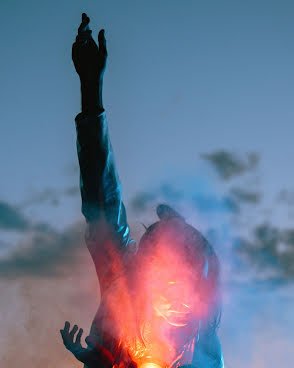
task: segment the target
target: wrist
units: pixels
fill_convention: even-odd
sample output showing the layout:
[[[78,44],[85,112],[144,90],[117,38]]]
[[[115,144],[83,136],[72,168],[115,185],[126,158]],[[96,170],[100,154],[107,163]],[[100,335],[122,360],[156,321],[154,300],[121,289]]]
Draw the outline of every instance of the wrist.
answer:
[[[81,81],[81,94],[82,112],[87,113],[95,113],[103,111],[102,92],[103,82],[102,78],[98,81],[91,81],[93,80],[87,81]]]

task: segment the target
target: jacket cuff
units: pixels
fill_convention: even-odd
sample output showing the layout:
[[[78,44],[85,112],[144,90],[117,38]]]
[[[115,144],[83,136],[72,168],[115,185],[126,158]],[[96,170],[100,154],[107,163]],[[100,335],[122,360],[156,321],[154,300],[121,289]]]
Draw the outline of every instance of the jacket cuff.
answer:
[[[88,119],[99,118],[106,115],[106,113],[104,109],[102,109],[104,110],[98,113],[84,113],[82,112],[78,114],[75,118],[76,125],[82,122],[83,121],[87,121]]]

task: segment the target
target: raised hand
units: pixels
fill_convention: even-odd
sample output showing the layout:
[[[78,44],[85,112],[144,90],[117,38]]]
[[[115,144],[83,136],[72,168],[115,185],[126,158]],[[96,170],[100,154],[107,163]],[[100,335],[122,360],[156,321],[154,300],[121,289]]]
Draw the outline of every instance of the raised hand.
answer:
[[[72,47],[72,57],[74,64],[76,70],[80,77],[82,83],[94,82],[98,83],[103,77],[106,65],[107,55],[106,42],[103,29],[101,29],[98,35],[98,40],[99,48],[96,43],[92,37],[92,32],[89,27],[90,18],[84,13],[82,15],[82,21],[78,29],[78,34],[75,42]]]
[[[65,347],[80,361],[87,365],[88,368],[112,368],[114,362],[111,353],[107,350],[94,342],[93,338],[89,336],[85,339],[88,345],[88,348],[84,348],[81,344],[81,338],[83,333],[83,329],[79,329],[75,324],[70,332],[70,323],[66,320],[64,327],[64,329],[60,331]],[[79,330],[79,331],[75,339],[75,333]]]
[[[78,330],[78,326],[76,325],[75,324],[70,332],[70,323],[66,320],[64,327],[64,329],[60,331],[65,347],[75,355],[79,355],[79,354],[87,349],[83,348],[81,344],[81,337],[83,333],[83,329],[80,328],[75,340],[74,342],[74,337],[76,333]]]

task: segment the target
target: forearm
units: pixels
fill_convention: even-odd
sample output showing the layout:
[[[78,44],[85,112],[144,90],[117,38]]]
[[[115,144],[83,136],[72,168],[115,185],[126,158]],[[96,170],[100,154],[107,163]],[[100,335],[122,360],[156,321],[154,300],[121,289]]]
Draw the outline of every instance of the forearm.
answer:
[[[82,201],[82,211],[88,222],[96,221],[100,219],[105,209],[104,198],[105,177],[109,169],[108,163],[111,156],[110,143],[108,135],[107,123],[105,113],[99,115],[91,109],[91,112],[83,112],[76,117],[77,143],[77,148],[80,170],[80,185]]]
[[[81,81],[81,97],[82,113],[85,115],[94,114],[98,114],[104,111],[103,104],[102,96],[103,86],[103,78],[100,78],[99,81]]]
[[[76,118],[77,142],[77,147],[80,170],[80,185],[82,201],[82,211],[88,222],[96,221],[100,218],[104,208],[103,199],[103,177],[107,168],[107,160],[110,153],[109,151],[110,143],[108,136],[107,122],[104,116],[100,116],[104,111],[102,101],[102,92],[103,80],[101,77],[99,81],[93,80],[81,80],[81,102],[82,112]]]

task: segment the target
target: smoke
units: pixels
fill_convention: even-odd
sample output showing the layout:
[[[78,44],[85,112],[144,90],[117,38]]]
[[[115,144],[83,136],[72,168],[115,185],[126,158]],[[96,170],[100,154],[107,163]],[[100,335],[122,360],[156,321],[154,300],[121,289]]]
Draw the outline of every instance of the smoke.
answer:
[[[169,366],[174,360],[180,360],[180,365],[191,363],[193,355],[193,348],[199,332],[200,320],[204,330],[206,326],[213,324],[218,318],[219,292],[218,285],[219,269],[217,259],[211,247],[198,231],[186,224],[183,218],[177,216],[176,212],[169,209],[169,218],[164,220],[150,227],[140,242],[138,253],[134,255],[129,249],[122,250],[105,223],[95,224],[95,231],[87,238],[88,246],[98,272],[102,296],[100,309],[95,318],[95,328],[93,328],[93,336],[100,345],[103,340],[103,345],[112,352],[113,343],[106,336],[112,336],[120,346],[124,346],[131,358],[140,366],[148,362],[154,363],[160,366]],[[158,211],[159,217],[164,215]]]
[[[49,278],[68,273],[79,261],[79,254],[84,245],[83,233],[84,227],[80,222],[60,232],[51,228],[48,224],[40,224],[31,226],[17,244],[4,256],[0,257],[0,274],[2,278],[13,278],[15,279],[26,276]]]
[[[241,168],[231,170],[229,174],[222,174],[215,168],[217,177],[211,178],[205,171],[195,175],[181,175],[165,178],[162,183],[138,193],[129,204],[129,218],[138,240],[144,231],[142,221],[147,227],[158,220],[155,211],[157,203],[168,203],[184,217],[187,222],[201,231],[213,246],[220,260],[222,275],[222,319],[219,334],[227,367],[253,368],[292,367],[292,349],[294,340],[292,311],[294,306],[293,282],[294,228],[281,225],[261,216],[264,210],[264,191],[262,186],[248,189],[246,185],[236,184],[235,179],[243,180],[243,175],[251,176],[258,174],[258,165],[246,159]],[[62,364],[66,367],[77,367],[81,364],[64,349],[58,332],[67,319],[88,331],[99,304],[99,288],[94,267],[83,241],[84,224],[77,223],[59,232],[48,223],[34,223],[25,215],[21,207],[2,202],[1,230],[18,233],[18,240],[0,259],[1,318],[3,322],[0,347],[3,363],[12,368],[20,366],[16,354],[20,357],[23,366],[37,367]],[[278,193],[274,204],[267,203],[267,209],[286,211],[292,204],[292,190],[284,189]],[[131,317],[124,318],[122,306],[127,305],[129,296],[124,292],[127,280],[123,278],[117,283],[116,288],[126,300],[121,299],[120,312],[116,314],[117,322],[127,331],[126,323]],[[39,199],[50,205],[50,199],[45,196]],[[75,196],[75,188],[67,192]]]
[[[267,213],[272,210],[287,217],[288,208],[292,206],[292,190],[284,189],[277,193],[275,203],[264,202],[264,189],[261,183],[256,182],[256,176],[259,172],[259,154],[250,154],[244,157],[234,153],[220,150],[201,157],[215,169],[216,177],[212,177],[205,171],[193,176],[188,176],[178,172],[177,177],[166,178],[164,184],[151,188],[144,192],[145,201],[139,212],[137,206],[132,206],[132,210],[145,223],[154,221],[153,213],[157,202],[169,203],[194,226],[202,232],[213,245],[220,260],[222,272],[222,320],[219,331],[225,359],[226,367],[233,367],[291,367],[291,344],[294,340],[293,329],[288,327],[288,322],[293,326],[292,310],[294,306],[293,290],[294,280],[293,266],[294,242],[294,228],[284,226],[282,221],[272,222]],[[164,192],[161,188],[168,183],[169,190]],[[168,193],[177,193],[170,197]],[[135,197],[140,198],[140,193]],[[249,181],[251,186],[246,185]]]

